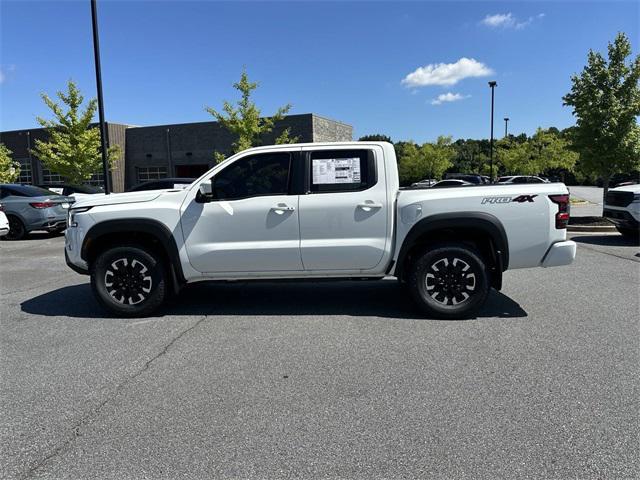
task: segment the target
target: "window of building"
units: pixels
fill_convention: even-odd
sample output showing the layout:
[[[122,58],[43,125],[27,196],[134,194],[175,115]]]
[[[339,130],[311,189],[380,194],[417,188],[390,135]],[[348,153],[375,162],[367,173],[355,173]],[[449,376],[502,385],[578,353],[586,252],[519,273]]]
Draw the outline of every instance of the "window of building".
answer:
[[[323,150],[311,152],[310,159],[310,177],[309,190],[313,193],[342,192],[366,190],[377,182],[374,155],[371,150]]]
[[[289,176],[291,164],[291,154],[282,152],[252,155],[241,159],[228,166],[214,177],[214,194],[217,199],[231,200],[257,196],[278,195],[287,195],[289,188]]]
[[[16,183],[27,184],[32,183],[32,175],[31,164],[30,160],[20,160],[20,173]]]
[[[167,167],[137,167],[137,179],[138,183],[165,178],[167,178]]]
[[[104,177],[103,173],[97,173],[92,175],[92,176],[89,180],[85,182],[85,184],[94,186],[99,187],[103,187],[104,183]]]
[[[64,178],[60,175],[52,172],[51,170],[43,168],[42,171],[42,180],[43,184],[59,184],[64,183]]]

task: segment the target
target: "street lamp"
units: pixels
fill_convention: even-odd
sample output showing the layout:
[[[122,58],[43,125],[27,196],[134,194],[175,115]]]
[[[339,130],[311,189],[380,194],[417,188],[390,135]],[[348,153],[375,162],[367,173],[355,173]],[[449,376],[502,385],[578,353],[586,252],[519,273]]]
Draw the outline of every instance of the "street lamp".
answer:
[[[504,118],[505,124],[505,135],[504,133],[505,139],[508,135],[508,121],[511,120],[507,117]]]
[[[489,81],[488,84],[491,89],[491,111],[490,144],[490,178],[493,182],[493,153],[494,131],[494,90],[497,85],[497,81]]]
[[[107,147],[108,143],[107,132],[104,116],[100,59],[97,14],[97,9],[96,0],[91,0],[92,27],[93,33],[93,41],[96,77],[97,91],[97,97],[99,116],[99,120],[101,136],[101,143],[104,183],[104,190],[105,194],[110,194],[109,181],[109,173],[107,155]]]

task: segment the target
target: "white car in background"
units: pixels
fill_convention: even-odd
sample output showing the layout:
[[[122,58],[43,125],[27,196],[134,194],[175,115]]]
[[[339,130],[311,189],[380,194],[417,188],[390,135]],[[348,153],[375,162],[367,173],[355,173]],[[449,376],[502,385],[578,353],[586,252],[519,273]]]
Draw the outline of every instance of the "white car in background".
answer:
[[[613,222],[620,233],[624,236],[637,239],[640,235],[640,184],[635,184],[615,188],[608,190],[605,201],[603,216]]]
[[[537,176],[515,175],[517,176],[507,176],[499,177],[497,183],[500,184],[529,184],[550,183],[549,181],[541,177]]]
[[[2,205],[0,205],[0,237],[8,234],[10,229],[9,223],[7,218],[4,212]]]

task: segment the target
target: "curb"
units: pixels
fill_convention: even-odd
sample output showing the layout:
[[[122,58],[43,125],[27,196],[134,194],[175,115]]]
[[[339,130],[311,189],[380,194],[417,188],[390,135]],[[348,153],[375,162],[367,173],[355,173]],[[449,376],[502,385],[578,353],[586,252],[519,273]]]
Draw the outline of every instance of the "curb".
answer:
[[[567,225],[567,232],[590,232],[594,233],[613,232],[617,232],[616,227],[612,225],[610,226],[603,226],[581,225]]]

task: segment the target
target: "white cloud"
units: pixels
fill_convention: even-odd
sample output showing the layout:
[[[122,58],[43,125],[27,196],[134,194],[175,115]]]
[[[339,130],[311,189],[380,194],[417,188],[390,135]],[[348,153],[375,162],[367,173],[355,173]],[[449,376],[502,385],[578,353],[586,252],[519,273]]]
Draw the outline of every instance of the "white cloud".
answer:
[[[431,101],[431,105],[439,105],[443,103],[459,101],[470,97],[470,95],[464,96],[458,93],[446,92],[448,93],[441,94],[436,98]]]
[[[446,63],[431,64],[421,67],[409,74],[402,80],[402,84],[413,88],[422,86],[435,85],[451,86],[463,79],[471,77],[478,77],[490,75],[494,72],[488,66],[471,58],[462,57],[456,63],[444,64]]]
[[[534,20],[543,18],[546,14],[542,13],[535,16],[529,16],[526,20],[522,21],[509,12],[510,13],[499,13],[491,15],[487,15],[480,23],[485,26],[492,28],[517,29],[521,29],[531,24]]]
[[[9,74],[13,73],[15,70],[15,65],[11,64],[10,65],[4,66],[0,66],[0,84],[4,83],[7,79],[8,75]]]

